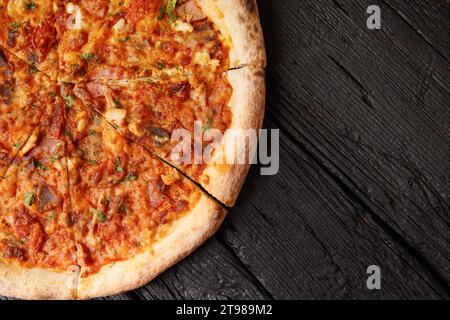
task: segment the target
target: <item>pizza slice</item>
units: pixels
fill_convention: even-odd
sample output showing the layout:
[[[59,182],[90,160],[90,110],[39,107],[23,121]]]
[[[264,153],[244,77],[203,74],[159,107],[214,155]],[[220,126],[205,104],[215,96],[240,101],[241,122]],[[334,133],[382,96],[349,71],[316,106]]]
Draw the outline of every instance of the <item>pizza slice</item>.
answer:
[[[70,205],[68,189],[67,164],[65,153],[66,145],[63,131],[64,119],[64,108],[60,103],[44,120],[32,144],[21,149],[20,155],[16,157],[0,183],[0,290],[4,295],[33,299],[71,299],[75,297],[79,269],[76,265],[75,241],[70,213]]]
[[[249,66],[219,74],[212,74],[206,81],[199,78],[150,78],[133,81],[111,81],[107,84],[97,82],[79,83],[75,89],[75,95],[91,103],[98,112],[124,135],[183,171],[189,177],[202,185],[209,193],[228,206],[233,206],[245,179],[262,123],[264,112],[265,93],[263,69]]]
[[[56,79],[58,70],[53,67],[58,61],[56,47],[57,49],[55,22],[53,11],[53,5],[52,1],[44,0],[0,0],[0,44],[5,48],[15,54],[28,63],[33,69],[42,71],[48,75],[52,79]]]
[[[234,0],[213,1],[209,0],[129,0],[127,1],[90,1],[74,2],[58,1],[59,5],[56,13],[58,30],[61,79],[68,82],[77,82],[83,79],[101,81],[115,79],[134,79],[138,78],[180,75],[207,77],[211,73],[219,73],[248,64],[253,64],[261,67],[265,65],[265,53],[256,4],[252,1]]]
[[[54,103],[54,99],[56,94],[55,87],[50,78],[30,65],[9,52],[5,48],[0,45],[0,115],[6,114],[16,110],[27,108],[41,108]]]
[[[83,299],[130,290],[145,284],[169,267],[190,253],[216,231],[225,216],[225,211],[176,170],[149,153],[141,146],[131,143],[110,126],[107,122],[76,97],[72,107],[68,110],[67,133],[70,138],[71,154],[69,160],[69,174],[71,201],[77,250],[77,261],[81,268],[81,274],[77,288],[77,297]],[[70,86],[64,86],[62,96],[74,96]]]

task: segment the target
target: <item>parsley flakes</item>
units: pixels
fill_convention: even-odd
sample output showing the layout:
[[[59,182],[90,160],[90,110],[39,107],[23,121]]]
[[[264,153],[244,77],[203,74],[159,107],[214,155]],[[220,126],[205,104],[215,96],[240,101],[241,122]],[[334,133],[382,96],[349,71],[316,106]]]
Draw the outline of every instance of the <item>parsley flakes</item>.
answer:
[[[121,103],[119,99],[115,97],[113,100],[113,102],[115,106],[115,108],[119,109],[121,107]]]
[[[36,9],[36,4],[34,2],[30,2],[26,4],[27,9],[32,11]]]
[[[20,27],[20,23],[16,22],[12,22],[11,25],[11,32],[13,33],[17,33]]]
[[[166,13],[167,13],[169,17],[169,21],[172,22],[176,20],[177,18],[177,17],[174,12],[175,11],[175,7],[177,2],[177,0],[169,0],[169,1],[166,8]]]
[[[94,212],[93,212],[96,217],[99,221],[103,223],[106,222],[107,219],[105,214],[102,212],[98,210],[94,210]]]
[[[130,175],[127,175],[125,179],[128,181],[133,181],[137,180],[137,176],[133,174],[128,174]]]
[[[81,55],[81,59],[87,61],[92,60],[96,57],[95,54],[91,53],[82,53]]]
[[[67,108],[69,109],[73,107],[74,97],[73,95],[68,95],[64,97],[64,100]]]
[[[33,193],[29,192],[26,192],[23,199],[26,205],[31,206],[33,205],[35,197]]]
[[[47,169],[47,167],[46,167],[41,163],[35,160],[33,160],[33,162],[34,166],[44,171],[48,170]]]
[[[166,6],[163,5],[160,9],[160,10],[159,14],[157,18],[159,21],[163,20],[166,14],[168,15],[170,24],[179,18],[175,15],[175,9],[177,1],[178,0],[169,0]]]
[[[116,172],[120,172],[120,173],[124,172],[124,170],[121,165],[121,161],[120,158],[117,158],[116,163]]]

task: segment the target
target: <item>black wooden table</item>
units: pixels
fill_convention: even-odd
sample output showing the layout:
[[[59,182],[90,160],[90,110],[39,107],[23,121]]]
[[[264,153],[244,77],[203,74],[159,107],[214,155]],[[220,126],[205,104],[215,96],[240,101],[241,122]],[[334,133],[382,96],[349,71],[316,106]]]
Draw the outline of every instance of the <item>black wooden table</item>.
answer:
[[[268,86],[266,128],[280,128],[280,172],[274,176],[260,176],[258,165],[252,168],[237,205],[233,208],[220,231],[196,252],[143,288],[111,298],[116,299],[221,299],[366,298],[370,299],[393,298],[450,298],[450,292],[449,142],[450,130],[448,43],[449,9],[444,0],[258,0],[268,53],[267,82]],[[380,5],[382,30],[368,30],[366,9],[371,4]],[[381,269],[381,290],[367,290],[368,265],[378,265]]]

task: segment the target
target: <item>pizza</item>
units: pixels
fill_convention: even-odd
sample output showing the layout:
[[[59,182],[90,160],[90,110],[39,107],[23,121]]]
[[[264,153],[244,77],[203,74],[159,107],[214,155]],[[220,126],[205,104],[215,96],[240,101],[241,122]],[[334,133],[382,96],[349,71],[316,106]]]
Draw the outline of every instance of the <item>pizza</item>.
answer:
[[[250,140],[257,140],[264,114],[265,96],[264,70],[266,63],[264,44],[256,2],[248,0],[0,0],[0,295],[28,299],[86,299],[115,294],[140,287],[194,251],[219,228],[229,208],[235,204],[249,169],[253,148]],[[242,149],[230,143],[234,138],[244,142]]]

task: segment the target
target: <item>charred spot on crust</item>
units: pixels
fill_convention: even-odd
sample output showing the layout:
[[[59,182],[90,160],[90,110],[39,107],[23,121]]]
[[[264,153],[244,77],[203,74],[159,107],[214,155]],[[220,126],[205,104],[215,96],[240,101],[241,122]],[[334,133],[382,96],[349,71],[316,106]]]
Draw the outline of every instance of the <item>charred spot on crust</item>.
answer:
[[[261,77],[265,77],[265,72],[263,70],[259,70],[255,72],[256,76]]]
[[[239,19],[244,23],[248,23],[248,17],[253,15],[256,8],[255,1],[253,0],[243,0],[243,5],[245,9],[243,13],[242,11],[239,15]]]
[[[255,9],[255,4],[254,0],[246,0],[245,6],[250,13],[254,11]]]

